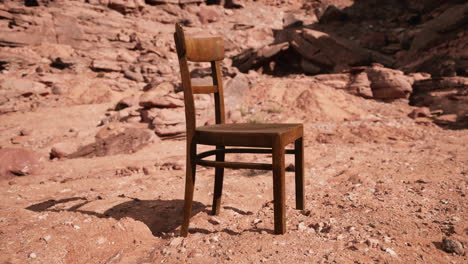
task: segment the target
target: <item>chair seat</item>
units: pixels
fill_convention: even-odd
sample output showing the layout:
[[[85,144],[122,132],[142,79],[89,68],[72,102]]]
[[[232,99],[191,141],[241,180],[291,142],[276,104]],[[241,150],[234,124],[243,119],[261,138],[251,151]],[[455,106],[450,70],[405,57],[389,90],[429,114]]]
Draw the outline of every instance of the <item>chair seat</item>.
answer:
[[[291,143],[302,136],[303,126],[302,124],[289,124],[285,123],[279,124],[265,124],[241,123],[239,124],[220,124],[197,127],[195,131],[195,135],[197,143],[211,145],[234,146],[268,147],[272,147],[275,141],[278,140],[284,145]]]

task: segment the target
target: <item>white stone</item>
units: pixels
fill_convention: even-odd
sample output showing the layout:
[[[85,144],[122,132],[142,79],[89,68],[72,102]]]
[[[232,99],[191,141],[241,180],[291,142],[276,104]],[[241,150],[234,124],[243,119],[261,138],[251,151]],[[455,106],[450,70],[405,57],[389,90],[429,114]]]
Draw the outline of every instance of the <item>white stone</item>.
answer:
[[[303,223],[305,222],[300,222],[298,225],[298,229],[299,231],[303,231],[307,229],[307,226]]]
[[[211,222],[216,225],[222,224],[221,223],[221,222],[218,218],[214,217],[211,217]]]
[[[386,248],[385,251],[386,252],[393,256],[398,256],[398,255],[395,251],[390,248]]]
[[[98,237],[97,242],[97,244],[101,245],[102,244],[103,244],[108,240],[104,237]]]
[[[178,246],[182,243],[183,239],[182,237],[177,237],[175,238],[171,241],[169,245],[172,247],[176,247]]]

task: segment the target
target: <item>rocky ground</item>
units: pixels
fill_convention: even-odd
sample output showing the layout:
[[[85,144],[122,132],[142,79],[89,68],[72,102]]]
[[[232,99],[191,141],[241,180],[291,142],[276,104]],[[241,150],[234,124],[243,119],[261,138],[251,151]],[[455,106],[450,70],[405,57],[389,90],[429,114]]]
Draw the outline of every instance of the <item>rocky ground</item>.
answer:
[[[462,1],[344,1],[218,1],[223,5],[207,5],[198,0],[120,1],[24,1],[0,0],[0,248],[0,263],[402,263],[466,263],[467,230],[468,116],[467,39],[466,16],[468,5]],[[287,172],[287,234],[273,235],[272,177],[270,172],[246,170],[227,170],[220,216],[210,216],[214,169],[198,167],[193,217],[188,238],[177,237],[182,218],[185,159],[183,100],[172,36],[175,21],[182,23],[189,34],[198,36],[221,35],[226,39],[226,57],[223,67],[228,122],[303,122],[305,127],[306,211],[295,210],[293,173]],[[198,124],[214,123],[212,97],[200,95],[196,99]],[[209,83],[207,65],[192,63],[194,83]],[[227,159],[269,162],[271,155],[240,156],[233,154]],[[286,162],[292,168],[293,158],[287,157]]]

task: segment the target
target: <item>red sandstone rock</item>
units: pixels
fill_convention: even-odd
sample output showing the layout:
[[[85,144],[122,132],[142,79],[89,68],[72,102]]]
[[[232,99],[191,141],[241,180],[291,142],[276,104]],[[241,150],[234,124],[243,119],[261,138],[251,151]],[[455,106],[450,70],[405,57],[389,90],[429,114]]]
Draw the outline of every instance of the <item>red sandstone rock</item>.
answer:
[[[427,107],[421,107],[416,109],[415,109],[410,113],[407,115],[411,118],[415,119],[421,117],[430,117],[431,115],[430,109]]]
[[[16,148],[5,148],[0,150],[0,178],[8,178],[14,175],[18,176],[22,176],[34,174],[40,171],[42,167],[41,160],[40,156],[38,154],[26,149]]]
[[[221,17],[220,15],[215,8],[206,6],[208,7],[204,7],[200,8],[200,10],[197,14],[202,24],[203,23],[204,24],[211,23],[219,21]]]
[[[412,79],[404,75],[403,72],[382,67],[382,66],[375,65],[365,70],[371,83],[370,86],[372,90],[373,97],[379,99],[387,99],[408,98],[412,90]]]
[[[67,155],[68,158],[88,157],[89,158],[98,156],[105,156],[126,153],[133,153],[139,150],[151,142],[154,134],[149,129],[127,126],[125,126],[120,123],[112,123],[105,126],[96,134],[96,139],[94,143],[81,147],[75,152]]]
[[[174,105],[171,107],[178,106],[182,106],[180,101],[181,97],[176,95],[168,95],[175,90],[174,89],[173,85],[169,83],[161,83],[160,85],[154,86],[149,90],[142,94],[139,99],[139,103],[141,106],[150,108],[151,107],[157,106]],[[167,95],[168,97],[162,98]]]

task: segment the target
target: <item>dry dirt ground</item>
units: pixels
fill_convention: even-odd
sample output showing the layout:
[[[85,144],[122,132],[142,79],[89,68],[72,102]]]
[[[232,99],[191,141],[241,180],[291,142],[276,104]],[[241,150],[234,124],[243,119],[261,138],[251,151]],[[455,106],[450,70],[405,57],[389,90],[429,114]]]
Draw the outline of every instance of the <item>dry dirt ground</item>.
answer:
[[[214,217],[209,214],[213,187],[213,169],[198,168],[194,212],[188,238],[178,238],[177,233],[182,217],[184,178],[183,166],[185,143],[183,139],[158,140],[136,153],[100,157],[45,161],[44,168],[38,175],[19,177],[1,182],[0,233],[1,262],[6,263],[258,263],[354,263],[382,262],[387,263],[466,263],[466,256],[451,255],[441,250],[441,239],[448,236],[466,243],[468,134],[465,130],[444,130],[425,120],[412,120],[405,115],[412,109],[405,100],[389,103],[372,101],[335,90],[331,99],[347,101],[361,117],[338,121],[310,121],[304,116],[290,114],[291,110],[281,108],[268,113],[280,121],[291,121],[294,115],[305,122],[306,192],[306,211],[294,210],[294,186],[293,173],[287,173],[287,234],[273,235],[272,178],[270,173],[245,170],[228,170],[226,175],[222,210],[219,216]],[[78,132],[94,130],[108,104],[52,108],[40,108],[33,112],[15,113],[1,116],[1,142],[4,146],[24,128],[34,124],[34,129],[22,144],[36,144],[58,137],[86,138]],[[258,85],[271,88],[273,82],[285,87],[296,79],[264,77]],[[254,156],[253,160],[264,161],[272,157]],[[321,98],[320,108],[327,108],[326,98]]]
[[[439,127],[429,117],[409,118],[408,114],[414,109],[407,99],[384,101],[364,98],[349,93],[341,82],[346,74],[311,76],[299,74],[277,77],[252,71],[242,75],[232,68],[230,58],[225,60],[228,81],[238,76],[246,79],[248,84],[226,85],[225,95],[229,122],[303,122],[305,129],[305,172],[306,210],[300,211],[294,209],[294,172],[287,172],[287,234],[273,235],[272,172],[245,170],[226,170],[220,216],[210,216],[214,178],[214,169],[198,167],[193,213],[188,238],[178,237],[182,216],[185,175],[185,140],[183,136],[173,137],[157,136],[149,124],[136,121],[127,112],[123,120],[111,120],[116,111],[116,102],[131,95],[141,96],[144,86],[155,82],[150,77],[158,74],[157,83],[168,82],[176,87],[179,80],[171,36],[174,22],[187,15],[196,24],[187,30],[193,33],[207,32],[229,37],[228,57],[246,48],[259,48],[272,42],[272,28],[282,24],[283,1],[270,0],[259,3],[247,0],[244,9],[227,9],[220,12],[221,22],[202,25],[194,11],[167,6],[146,6],[142,15],[123,15],[96,4],[104,1],[64,1],[64,13],[77,18],[82,29],[81,42],[71,49],[68,45],[35,43],[20,47],[2,47],[0,59],[7,58],[10,69],[3,69],[1,79],[24,78],[47,84],[40,92],[13,93],[0,113],[0,151],[11,147],[32,150],[40,155],[42,168],[32,175],[0,177],[0,263],[295,263],[468,263],[468,254],[451,254],[443,250],[442,241],[447,238],[461,242],[466,247],[468,240],[467,210],[468,152],[468,130]],[[93,143],[95,135],[123,124],[154,135],[131,153],[109,154],[97,157],[51,158],[51,149],[59,142],[64,150]],[[40,21],[63,21],[74,25],[73,19],[61,18],[58,5],[50,5],[55,20],[44,9],[1,9],[3,30],[9,23],[18,35],[25,28],[42,25]],[[231,156],[226,159],[269,162],[269,155]],[[4,37],[27,43],[32,39],[4,36],[0,39],[5,46]],[[103,63],[105,72],[92,70],[95,61]],[[57,68],[55,55],[68,59]],[[135,31],[141,40],[129,40]],[[254,21],[263,21],[252,28],[246,28]],[[112,69],[117,61],[122,64],[122,69]],[[287,166],[294,162],[293,157],[286,157]],[[333,1],[344,6],[352,1]],[[232,95],[240,87],[245,92]],[[124,71],[130,65],[138,69]],[[142,111],[138,105],[131,111]],[[213,119],[213,108],[207,110]],[[145,76],[132,76],[141,71]],[[199,152],[210,148],[202,145]],[[107,56],[113,60],[101,62]]]

